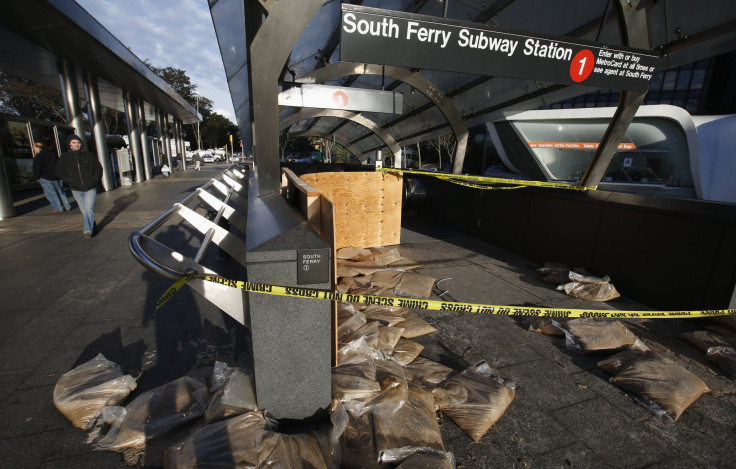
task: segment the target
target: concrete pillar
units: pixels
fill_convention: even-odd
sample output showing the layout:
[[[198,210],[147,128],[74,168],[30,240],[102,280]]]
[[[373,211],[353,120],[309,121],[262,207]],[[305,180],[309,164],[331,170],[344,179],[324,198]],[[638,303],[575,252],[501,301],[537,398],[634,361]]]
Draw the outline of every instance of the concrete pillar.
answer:
[[[148,144],[147,123],[145,113],[145,104],[142,99],[138,99],[137,102],[138,119],[140,136],[141,152],[145,173],[146,180],[151,180],[153,177],[152,166],[150,158]]]
[[[95,143],[97,154],[103,170],[102,184],[106,192],[115,188],[113,174],[107,144],[105,127],[102,118],[102,107],[100,102],[97,78],[88,72],[83,75],[83,82],[85,95],[88,105],[88,115]]]
[[[81,108],[79,104],[79,96],[75,68],[64,59],[60,59],[58,63],[58,69],[65,111],[67,120],[75,129],[76,134],[84,140],[84,121]],[[68,150],[68,148],[62,148],[62,152]],[[61,143],[66,146],[66,141]]]
[[[129,142],[133,155],[136,174],[136,182],[143,182],[145,179],[144,169],[141,152],[140,135],[138,130],[137,107],[134,100],[128,92],[124,92],[123,96],[125,108],[125,112],[129,135]]]

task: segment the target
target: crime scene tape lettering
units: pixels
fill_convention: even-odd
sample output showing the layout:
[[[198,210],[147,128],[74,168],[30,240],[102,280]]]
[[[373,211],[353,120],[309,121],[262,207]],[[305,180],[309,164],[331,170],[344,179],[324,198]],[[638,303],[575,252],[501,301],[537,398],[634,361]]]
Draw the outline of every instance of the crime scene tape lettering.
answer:
[[[340,293],[298,287],[289,287],[233,280],[211,275],[186,275],[169,288],[157,302],[156,309],[162,306],[186,283],[194,278],[220,284],[250,292],[280,296],[287,296],[299,298],[332,301],[340,301],[370,305],[390,306],[437,311],[447,311],[474,314],[560,318],[669,318],[726,316],[736,314],[736,309],[677,311],[638,311],[604,310],[562,309],[556,308],[505,306],[404,298]]]
[[[582,186],[563,183],[558,183],[517,179],[510,179],[481,176],[463,175],[410,170],[394,168],[376,168],[377,171],[385,173],[406,174],[414,174],[438,178],[453,183],[480,189],[490,189],[489,184],[503,184],[523,187],[528,186],[571,190],[580,191],[597,190],[597,186]],[[503,189],[512,189],[505,187]],[[493,189],[500,189],[496,187]],[[519,187],[513,187],[514,189]]]

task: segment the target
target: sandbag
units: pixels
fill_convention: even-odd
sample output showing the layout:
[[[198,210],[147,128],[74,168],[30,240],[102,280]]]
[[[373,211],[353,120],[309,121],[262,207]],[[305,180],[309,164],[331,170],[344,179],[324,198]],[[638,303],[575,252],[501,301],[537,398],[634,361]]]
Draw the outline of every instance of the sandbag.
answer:
[[[435,408],[441,411],[449,417],[467,434],[475,441],[479,441],[486,433],[502,416],[515,397],[515,385],[494,376],[491,369],[485,361],[477,365],[469,368],[447,380],[438,387],[432,390],[435,400]]]
[[[591,318],[578,318],[567,321],[563,324],[558,323],[566,337],[566,346],[571,350],[584,354],[598,352],[610,352],[619,350],[627,346],[641,349],[645,348],[644,344],[619,320]]]
[[[53,393],[54,406],[78,428],[85,430],[91,428],[104,407],[109,406],[114,406],[124,401],[136,386],[136,381],[132,376],[123,374],[120,365],[106,359],[101,353],[96,357],[76,367],[63,375],[56,383]]]
[[[371,397],[378,393],[381,389],[380,385],[376,380],[376,372],[373,360],[368,360],[355,364],[340,365],[332,368],[331,373],[332,399],[339,401],[347,399],[366,399]]]
[[[109,431],[94,444],[103,449],[116,450],[128,448],[143,447],[148,440],[155,438],[172,430],[203,415],[208,392],[203,380],[185,376],[164,385],[145,392],[140,395],[124,408],[116,407],[108,407],[103,409],[115,414],[115,418]]]
[[[404,372],[407,379],[412,384],[427,388],[433,388],[440,384],[450,377],[455,371],[451,368],[423,357],[418,357],[404,366]]]
[[[387,355],[391,355],[396,345],[401,338],[404,331],[404,329],[400,327],[393,327],[383,326],[378,329],[378,339],[377,348]]]
[[[438,330],[435,328],[426,321],[414,313],[413,312],[409,312],[404,320],[395,325],[395,326],[405,329],[401,336],[408,339],[432,333]]]
[[[609,358],[598,362],[598,367],[612,376],[611,381],[625,390],[641,395],[650,400],[658,406],[671,418],[676,421],[689,406],[699,398],[702,394],[710,391],[706,384],[698,377],[672,360],[652,351],[628,350],[616,354]],[[657,415],[658,408],[647,408]]]
[[[257,410],[257,404],[255,396],[255,385],[253,375],[244,373],[238,370],[233,370],[227,378],[224,384],[217,389],[210,397],[207,403],[203,419],[205,424],[211,423],[248,412]]]
[[[443,451],[428,447],[405,446],[404,447],[381,451],[379,454],[379,460],[385,463],[398,464],[397,469],[401,468],[406,469],[424,469],[428,468],[437,469],[455,469],[456,463],[453,453]]]
[[[584,300],[598,302],[605,302],[621,296],[612,284],[611,285],[609,276],[598,277],[582,275],[571,271],[568,275],[571,281],[556,288],[559,290],[564,290],[567,295]]]
[[[394,289],[397,295],[416,298],[429,298],[431,295],[433,287],[435,283],[435,279],[427,276],[422,275],[412,271],[407,271],[402,275],[399,283]]]
[[[564,336],[564,332],[559,327],[554,324],[552,319],[547,317],[531,317],[528,331],[554,336]],[[556,319],[557,324],[561,325],[567,321],[563,319]]]
[[[407,365],[416,359],[424,348],[425,347],[417,342],[401,338],[394,347],[391,357],[393,360],[402,365]]]
[[[727,376],[732,379],[736,379],[736,349],[728,346],[713,346],[708,349],[706,353],[706,358],[713,363]]]
[[[699,331],[686,332],[678,335],[678,338],[684,340],[694,346],[700,351],[704,353],[710,348],[716,346],[730,346],[726,339],[719,334],[709,331],[703,331],[699,330]]]
[[[431,392],[410,384],[406,401],[393,416],[384,412],[374,413],[375,433],[376,446],[379,452],[394,448],[398,448],[406,446],[428,447],[444,451],[442,439],[433,404],[434,400]]]
[[[166,467],[188,468],[219,467],[244,467],[305,468],[325,469],[328,467],[319,442],[315,436],[310,434],[292,435],[282,435],[274,430],[275,426],[259,412],[252,412],[202,427],[194,432],[173,455],[169,454],[174,460],[173,464],[169,461]]]

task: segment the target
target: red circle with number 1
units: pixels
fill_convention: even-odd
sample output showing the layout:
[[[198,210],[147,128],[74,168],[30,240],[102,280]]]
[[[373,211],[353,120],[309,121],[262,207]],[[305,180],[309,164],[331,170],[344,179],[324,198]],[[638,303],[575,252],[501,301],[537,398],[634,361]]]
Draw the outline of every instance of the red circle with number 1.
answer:
[[[347,94],[343,91],[339,90],[341,91],[336,91],[333,95],[333,102],[337,108],[342,108],[346,107],[348,102],[348,98]]]
[[[581,82],[588,78],[594,68],[595,62],[593,53],[587,49],[583,49],[576,54],[572,61],[570,68],[570,75],[573,81],[577,82]]]

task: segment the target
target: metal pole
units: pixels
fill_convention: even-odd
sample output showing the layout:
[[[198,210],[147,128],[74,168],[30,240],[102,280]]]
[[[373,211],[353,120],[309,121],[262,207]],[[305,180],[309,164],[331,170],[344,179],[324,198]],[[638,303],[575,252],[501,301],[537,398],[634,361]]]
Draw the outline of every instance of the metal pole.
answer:
[[[201,151],[201,144],[200,127],[200,123],[198,120],[197,125],[197,149]],[[196,97],[196,109],[198,116],[199,114],[199,100],[200,96],[197,92]]]
[[[85,95],[88,105],[88,113],[90,124],[94,138],[96,147],[97,155],[103,169],[103,174],[102,183],[105,191],[109,191],[115,188],[108,149],[107,145],[106,134],[103,120],[101,119],[102,113],[97,80],[95,76],[88,72],[83,75],[83,82]]]
[[[141,99],[137,99],[137,105],[139,117],[139,124],[141,151],[145,173],[146,180],[151,180],[153,176],[152,166],[149,151],[147,126],[147,122],[145,112],[145,102]]]
[[[76,134],[81,138],[84,138],[84,121],[81,109],[79,105],[79,97],[76,76],[76,72],[74,66],[70,65],[66,60],[60,59],[58,63],[58,68],[62,93],[67,120],[75,129]],[[63,147],[62,152],[68,149]]]
[[[138,131],[137,116],[137,109],[133,100],[128,92],[124,92],[123,97],[125,108],[125,112],[129,135],[129,144],[132,151],[136,175],[136,182],[143,182],[145,177],[141,153],[140,136]]]

